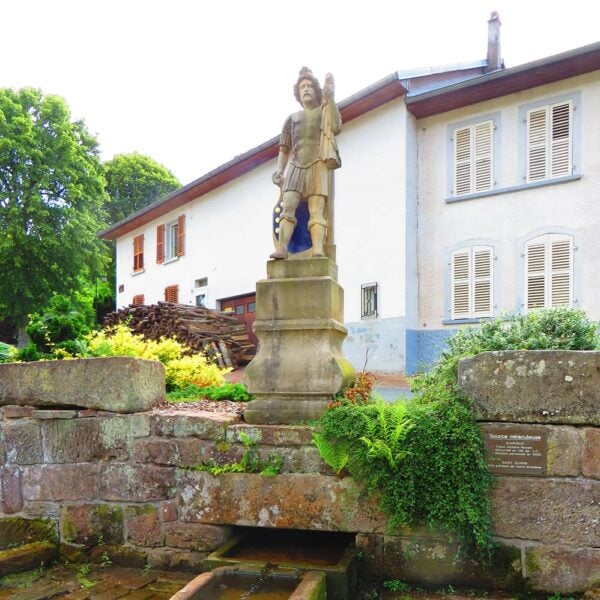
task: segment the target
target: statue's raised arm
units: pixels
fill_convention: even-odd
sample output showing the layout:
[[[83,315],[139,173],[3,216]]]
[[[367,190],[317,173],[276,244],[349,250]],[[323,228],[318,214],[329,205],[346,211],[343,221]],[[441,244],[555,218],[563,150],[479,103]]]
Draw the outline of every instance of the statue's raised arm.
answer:
[[[327,73],[323,90],[309,68],[303,67],[294,86],[294,95],[303,108],[288,117],[284,124],[280,139],[280,146],[276,170],[272,177],[273,182],[281,188],[281,197],[276,208],[276,250],[270,257],[284,260],[290,254],[317,257],[325,256],[328,228],[332,228],[333,170],[342,166],[335,137],[341,129],[341,117],[335,101],[335,86],[332,73]]]

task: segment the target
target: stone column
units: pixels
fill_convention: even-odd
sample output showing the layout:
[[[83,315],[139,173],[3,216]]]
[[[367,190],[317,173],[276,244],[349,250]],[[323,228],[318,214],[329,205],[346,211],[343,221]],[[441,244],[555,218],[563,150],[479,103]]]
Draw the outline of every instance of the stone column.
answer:
[[[354,369],[343,356],[341,346],[348,332],[343,325],[343,290],[337,281],[337,266],[329,257],[306,259],[274,260],[267,262],[267,279],[257,282],[255,333],[260,343],[256,356],[246,369],[246,386],[256,399],[249,403],[243,418],[250,423],[299,423],[319,417],[325,410],[332,397],[354,382]]]

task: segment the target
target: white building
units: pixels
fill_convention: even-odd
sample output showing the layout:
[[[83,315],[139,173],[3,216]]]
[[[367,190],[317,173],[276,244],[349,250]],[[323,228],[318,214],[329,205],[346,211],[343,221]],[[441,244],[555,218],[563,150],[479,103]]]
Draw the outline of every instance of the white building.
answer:
[[[600,318],[600,300],[595,299],[600,277],[592,259],[600,253],[600,232],[595,204],[600,198],[600,43],[510,69],[501,68],[496,18],[491,18],[488,59],[477,63],[393,74],[339,103],[345,127],[338,139],[344,167],[336,172],[335,227],[339,280],[345,291],[345,319],[349,334],[343,350],[358,369],[411,373],[432,360],[455,327],[505,312],[523,311],[535,306],[564,304],[583,307],[592,318]],[[272,249],[271,213],[278,196],[271,181],[279,140],[275,137],[100,233],[103,238],[117,241],[117,307],[168,300],[232,310],[251,324],[256,281],[265,277],[265,264]]]

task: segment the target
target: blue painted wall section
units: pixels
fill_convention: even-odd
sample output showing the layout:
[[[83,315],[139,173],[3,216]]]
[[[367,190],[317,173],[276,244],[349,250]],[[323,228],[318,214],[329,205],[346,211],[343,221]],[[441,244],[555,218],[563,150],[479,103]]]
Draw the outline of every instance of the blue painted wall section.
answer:
[[[448,329],[444,330],[406,330],[406,374],[410,375],[428,370],[437,359],[443,350],[448,339],[458,331],[457,329]]]
[[[395,318],[366,320],[344,324],[348,329],[348,336],[344,342],[343,347],[344,356],[348,359],[357,371],[363,370],[383,372],[405,372],[405,320],[401,317]]]

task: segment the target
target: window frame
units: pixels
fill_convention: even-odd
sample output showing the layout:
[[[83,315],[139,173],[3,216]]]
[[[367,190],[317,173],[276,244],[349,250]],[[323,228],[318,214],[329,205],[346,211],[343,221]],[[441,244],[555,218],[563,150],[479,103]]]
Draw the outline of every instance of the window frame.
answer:
[[[559,102],[546,104],[539,107],[529,109],[526,113],[526,161],[526,183],[545,181],[573,175],[573,100],[564,100]],[[554,117],[555,111],[563,107],[567,107],[567,136],[556,137],[554,132],[560,133],[561,125]],[[561,172],[555,164],[561,160],[561,154],[566,156],[566,166]],[[539,120],[534,129],[534,119]],[[539,159],[535,159],[536,153],[541,159],[542,165]],[[567,148],[563,150],[565,139]],[[543,118],[533,117],[537,115]]]
[[[135,306],[141,306],[145,304],[145,299],[144,294],[137,294],[133,296],[132,301],[132,305]]]
[[[144,234],[137,235],[133,239],[133,272],[138,273],[144,270]]]
[[[532,187],[557,183],[580,178],[582,173],[581,166],[581,122],[582,118],[581,103],[581,93],[578,89],[562,94],[543,98],[518,106],[519,130],[519,172],[521,179],[521,186],[526,187]],[[570,166],[569,172],[541,178],[531,178],[529,170],[529,116],[536,111],[559,105],[570,103],[570,140],[569,144]],[[548,165],[552,163],[546,159],[546,174],[548,171]]]
[[[500,146],[501,122],[501,111],[491,113],[487,113],[458,122],[447,124],[447,201],[456,201],[493,193],[498,186],[498,174],[500,170],[501,151]],[[477,189],[477,159],[476,144],[472,143],[476,137],[476,130],[487,123],[490,127],[489,156],[489,187]],[[457,193],[457,179],[459,164],[457,154],[458,132],[469,130],[470,147],[469,154],[469,189]]]
[[[178,304],[179,302],[179,284],[173,284],[175,285],[165,286],[164,292],[165,302],[173,303]],[[171,299],[174,297],[176,299]]]
[[[492,244],[481,243],[463,244],[449,252],[449,307],[450,323],[465,320],[476,320],[494,317],[495,302],[494,297],[496,288],[495,281],[495,271],[494,264],[496,260],[495,248]],[[477,310],[478,301],[477,294],[478,284],[488,283],[488,308],[484,310]],[[458,312],[456,306],[456,292],[458,285],[466,286],[466,295],[467,311]],[[489,253],[488,263],[489,270],[487,275],[477,275],[477,253]],[[456,269],[455,257],[466,256],[466,274],[459,278],[455,277]]]
[[[575,238],[573,234],[558,232],[549,232],[531,237],[525,241],[523,254],[524,290],[523,313],[526,314],[538,310],[552,308],[557,306],[572,308],[576,305],[575,290]],[[554,245],[569,242],[569,264],[567,272],[569,276],[568,283],[568,291],[569,299],[568,303],[555,303],[553,298],[555,287],[555,277],[565,276],[565,268],[553,267]],[[532,286],[529,281],[542,277],[543,288],[542,292],[544,299],[543,304],[535,306],[529,306]],[[530,258],[531,248],[543,246],[543,269],[531,269]]]
[[[361,320],[372,319],[376,319],[379,315],[379,285],[376,281],[371,283],[361,284]]]

